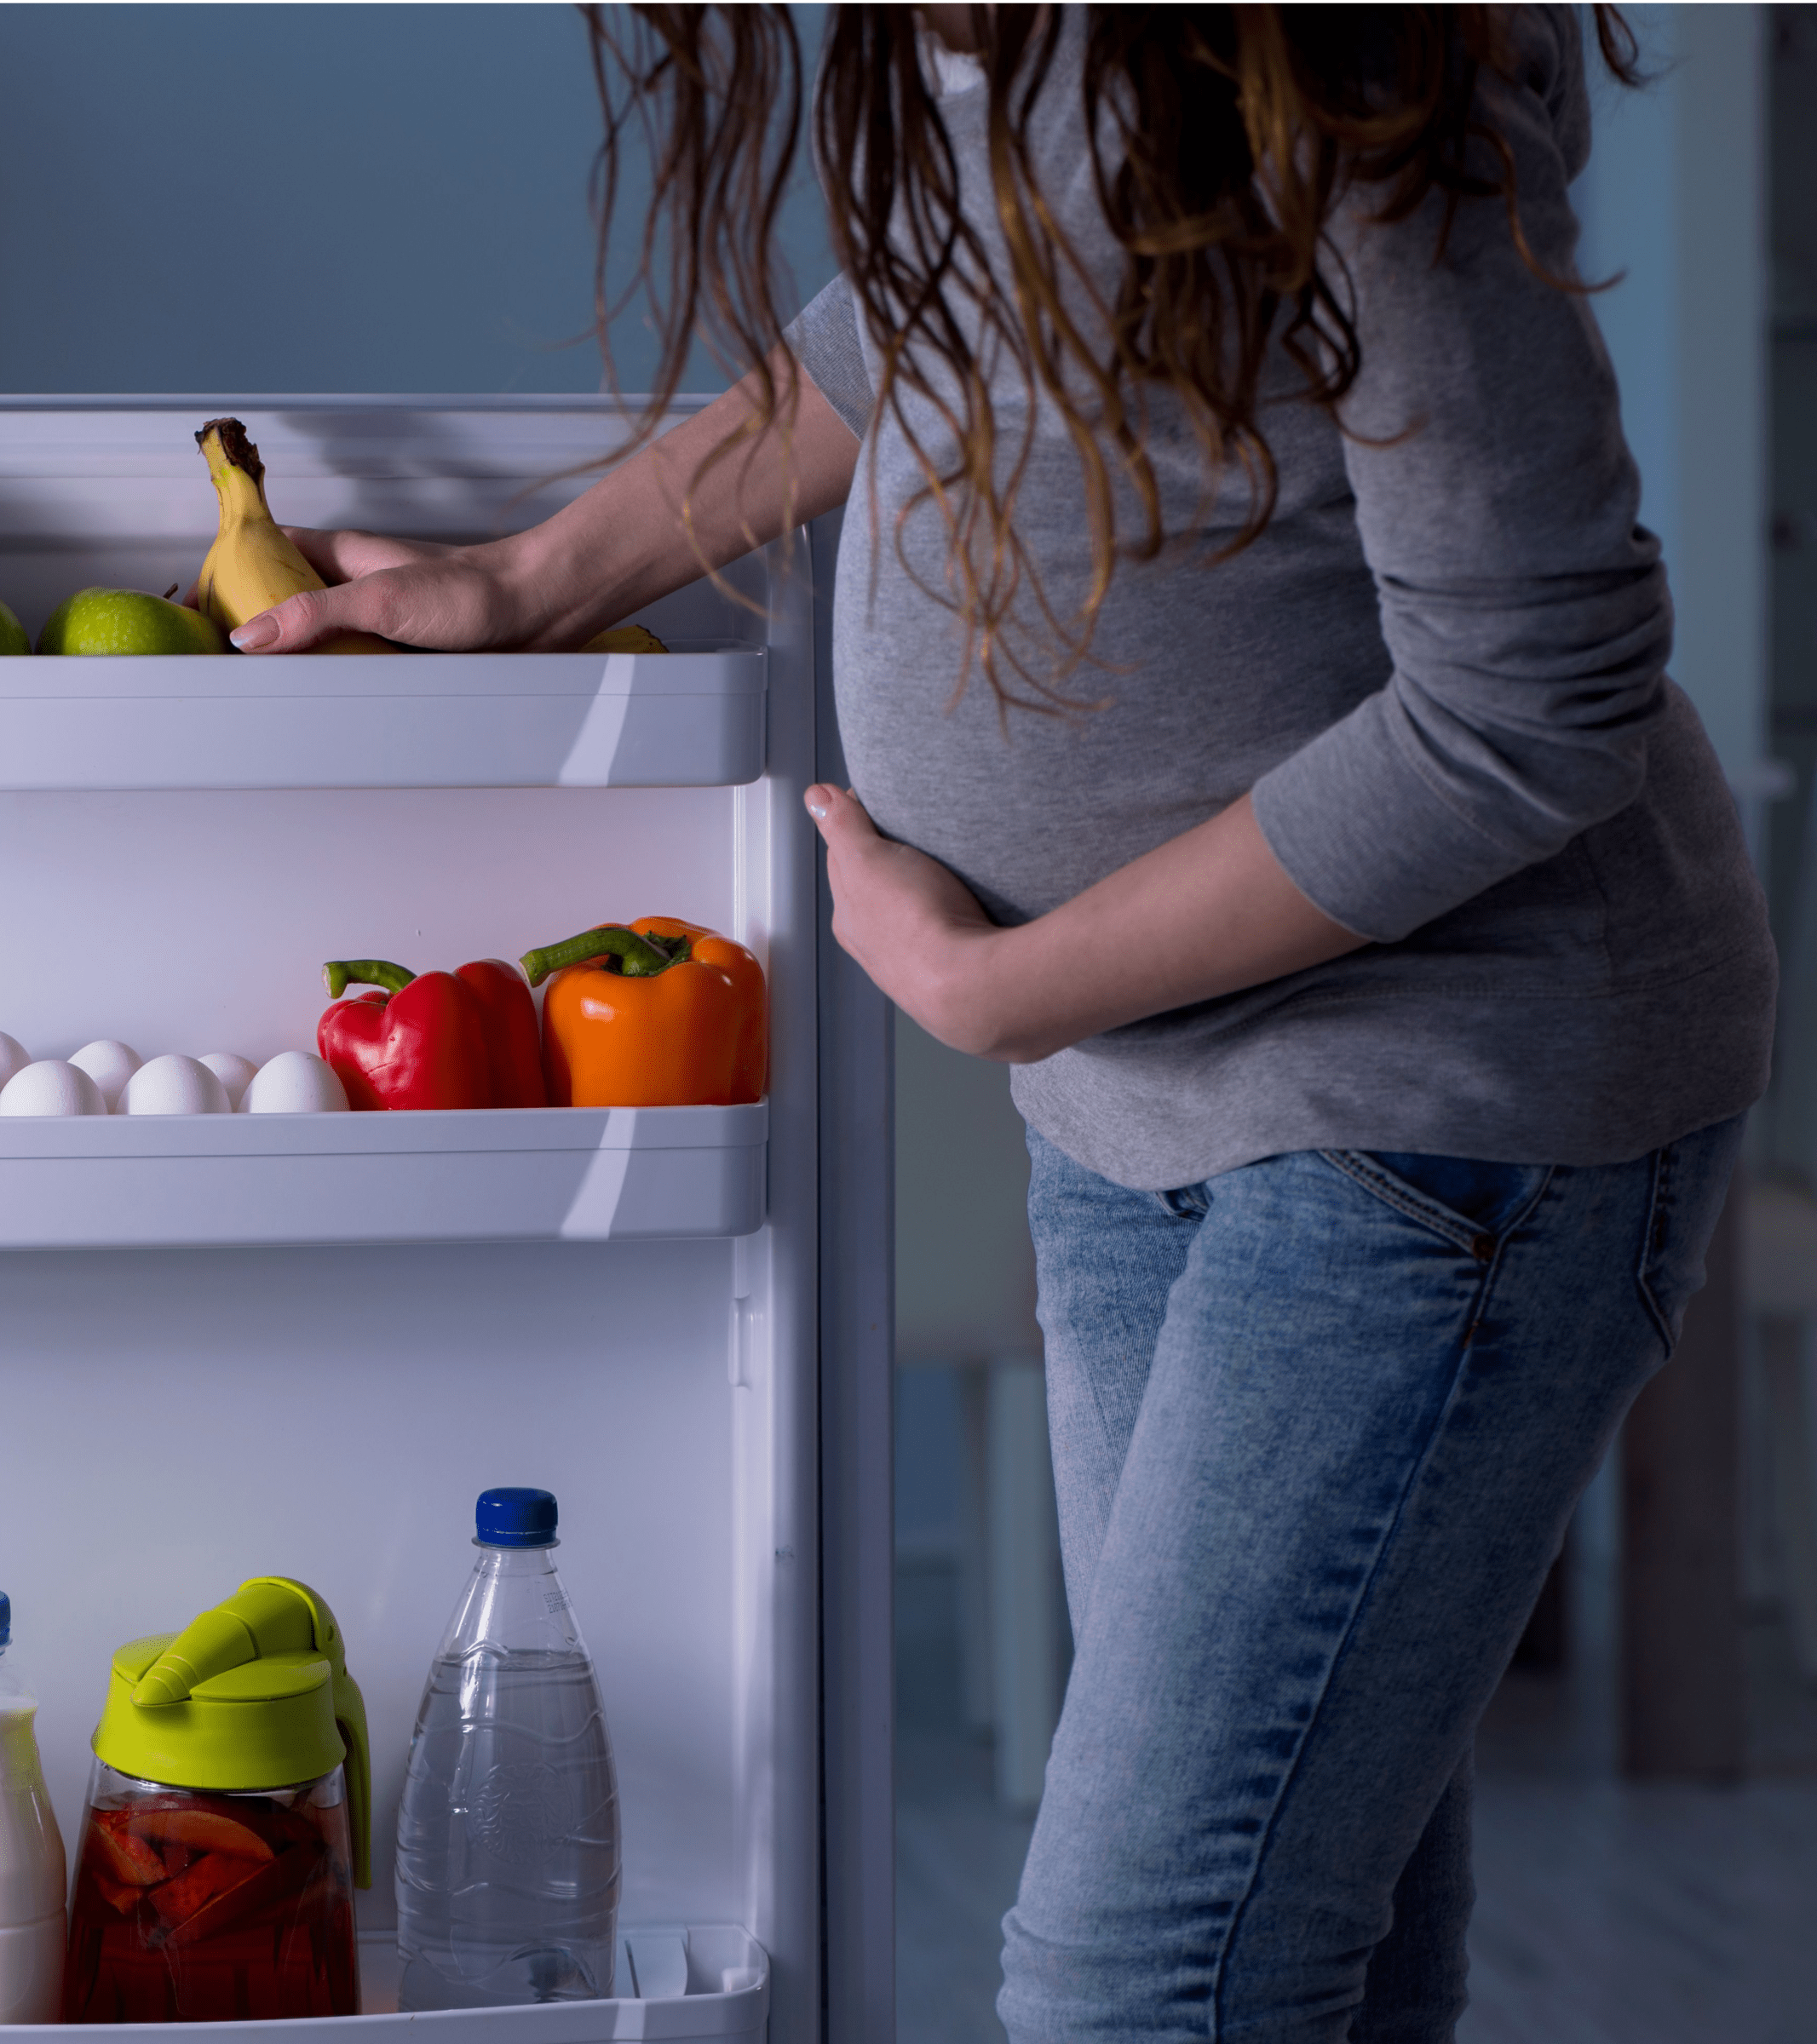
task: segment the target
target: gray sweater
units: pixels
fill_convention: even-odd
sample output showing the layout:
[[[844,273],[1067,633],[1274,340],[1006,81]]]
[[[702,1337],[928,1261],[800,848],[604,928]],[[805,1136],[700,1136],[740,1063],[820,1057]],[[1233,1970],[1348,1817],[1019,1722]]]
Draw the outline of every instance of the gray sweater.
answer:
[[[1036,917],[1250,791],[1268,843],[1303,893],[1371,944],[1329,964],[1110,1031],[1014,1072],[1014,1098],[1027,1120],[1080,1163],[1130,1187],[1173,1188],[1286,1150],[1348,1147],[1583,1164],[1625,1160],[1747,1106],[1765,1085],[1775,976],[1762,903],[1721,773],[1690,703],[1665,676],[1671,613],[1656,540],[1636,523],[1639,482],[1621,433],[1617,391],[1588,301],[1536,278],[1515,250],[1499,202],[1464,202],[1436,264],[1438,199],[1399,226],[1369,224],[1367,192],[1335,219],[1364,365],[1342,420],[1292,399],[1297,372],[1274,350],[1262,421],[1279,468],[1279,507],[1258,542],[1214,566],[1203,553],[1242,522],[1246,486],[1228,479],[1207,510],[1197,444],[1163,405],[1152,437],[1173,545],[1155,562],[1119,564],[1077,693],[1107,705],[1065,720],[998,709],[981,676],[953,703],[963,635],[942,604],[944,538],[931,511],[896,524],[921,475],[893,418],[871,416],[875,353],[842,280],[828,287],[791,330],[804,369],[865,444],[839,556],[833,651],[841,730],[855,787],[881,829],[951,867],[1003,925]],[[1574,9],[1518,9],[1519,77],[1484,89],[1516,163],[1521,219],[1534,254],[1555,273],[1569,272],[1577,232],[1566,188],[1589,154],[1589,119]],[[1035,169],[1108,301],[1119,271],[1085,163],[1076,9],[1040,102]],[[1017,526],[1061,613],[1078,605],[1090,571],[1077,460],[1058,422],[1038,408]],[[942,97],[968,216],[998,265],[980,84]],[[1026,405],[1011,380],[992,399],[1015,439]],[[926,445],[943,444],[926,406],[912,414]]]

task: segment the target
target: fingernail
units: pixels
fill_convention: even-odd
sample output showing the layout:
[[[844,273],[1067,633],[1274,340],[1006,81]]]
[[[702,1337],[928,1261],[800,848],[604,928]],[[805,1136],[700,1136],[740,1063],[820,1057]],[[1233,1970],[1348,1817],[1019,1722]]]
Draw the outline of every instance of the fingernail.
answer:
[[[268,614],[262,614],[250,620],[229,634],[230,642],[240,652],[253,651],[275,641],[279,635],[279,627]]]
[[[830,806],[826,799],[826,791],[819,785],[807,790],[804,799],[808,812],[818,820],[824,820],[829,813]]]

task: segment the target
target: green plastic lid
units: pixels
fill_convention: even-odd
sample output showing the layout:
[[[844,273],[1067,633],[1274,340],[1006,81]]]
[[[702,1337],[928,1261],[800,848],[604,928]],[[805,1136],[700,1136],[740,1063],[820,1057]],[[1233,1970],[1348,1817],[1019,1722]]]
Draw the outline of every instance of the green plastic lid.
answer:
[[[250,1578],[229,1599],[196,1617],[181,1633],[156,1635],[129,1642],[113,1656],[108,1692],[92,1746],[98,1759],[119,1772],[174,1787],[216,1791],[256,1791],[301,1785],[344,1763],[356,1884],[370,1886],[370,1762],[363,1697],[346,1668],[342,1634],[325,1599],[291,1578]]]

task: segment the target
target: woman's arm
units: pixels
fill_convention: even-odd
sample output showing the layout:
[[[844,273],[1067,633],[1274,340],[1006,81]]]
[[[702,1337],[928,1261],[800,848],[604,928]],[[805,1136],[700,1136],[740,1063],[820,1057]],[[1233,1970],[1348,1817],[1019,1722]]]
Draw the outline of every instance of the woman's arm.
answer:
[[[818,784],[805,797],[826,844],[836,938],[888,996],[937,1038],[955,1048],[1009,1063],[1032,1062],[1110,1027],[1258,984],[1354,950],[1368,941],[1325,915],[1294,885],[1266,844],[1246,795],[1216,816],[1136,859],[1058,908],[1022,926],[998,928],[952,873],[921,853],[880,836],[854,797]]]
[[[690,521],[681,513],[700,463],[723,439],[757,417],[756,372],[618,468],[550,519],[526,531],[474,547],[436,548],[359,532],[292,531],[291,537],[332,587],[296,596],[250,621],[232,636],[243,652],[301,652],[326,636],[358,629],[407,645],[453,651],[503,646],[563,651],[583,643],[598,629],[845,501],[855,467],[860,442],[804,373],[793,421],[781,419],[724,456],[693,491]],[[771,370],[785,391],[791,365],[779,350]]]
[[[1515,244],[1501,202],[1469,198],[1458,206],[1440,257],[1447,199],[1437,188],[1404,221],[1379,222],[1371,187],[1357,187],[1327,222],[1327,240],[1351,294],[1361,366],[1339,413],[1359,537],[1375,579],[1390,672],[1384,687],[1257,779],[1251,793],[1259,824],[1293,881],[1329,913],[1382,943],[1396,942],[1565,847],[1636,800],[1647,779],[1649,741],[1667,715],[1671,615],[1658,541],[1638,525],[1640,480],[1624,440],[1615,379],[1587,296],[1534,273]],[[1482,74],[1474,118],[1498,135],[1509,156],[1503,171],[1481,133],[1470,143],[1472,167],[1512,180],[1528,247],[1552,278],[1571,277],[1578,235],[1569,187],[1589,149],[1578,22],[1568,9],[1509,9],[1510,75]]]

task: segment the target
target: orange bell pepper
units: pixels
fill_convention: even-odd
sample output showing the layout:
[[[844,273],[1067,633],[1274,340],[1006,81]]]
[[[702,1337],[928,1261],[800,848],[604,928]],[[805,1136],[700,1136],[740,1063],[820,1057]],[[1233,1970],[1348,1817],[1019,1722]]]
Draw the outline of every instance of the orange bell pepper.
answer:
[[[768,1076],[767,993],[762,968],[750,950],[702,927],[667,917],[643,917],[631,923],[600,925],[564,942],[527,952],[521,962],[532,988],[549,979],[543,1018],[545,1070],[550,1101],[564,1106],[627,1106],[739,1104],[762,1099]]]

